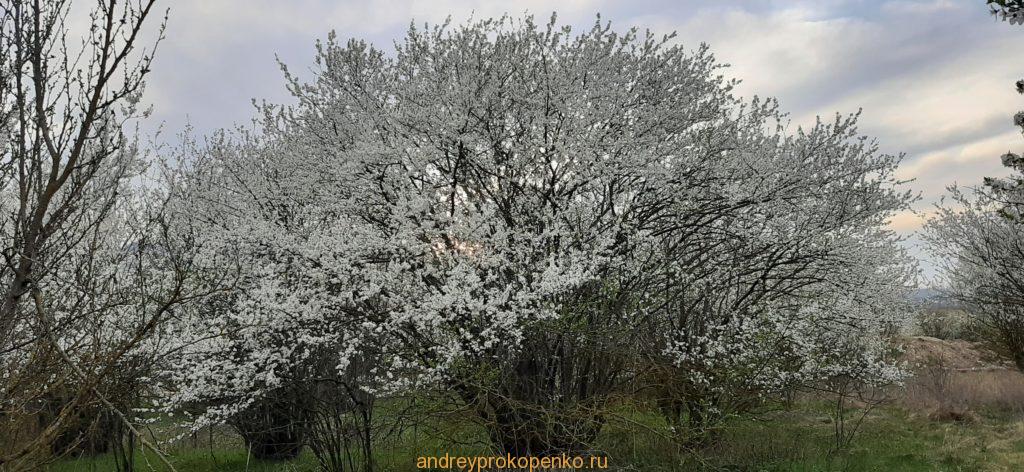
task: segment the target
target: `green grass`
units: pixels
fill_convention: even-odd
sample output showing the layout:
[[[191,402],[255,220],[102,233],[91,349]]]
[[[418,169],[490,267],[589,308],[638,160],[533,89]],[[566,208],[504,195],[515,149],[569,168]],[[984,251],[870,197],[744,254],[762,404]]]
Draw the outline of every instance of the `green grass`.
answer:
[[[657,416],[648,412],[629,412],[610,422],[594,446],[609,457],[609,465],[615,470],[666,472],[699,470],[726,471],[999,471],[1024,470],[1024,421],[989,415],[972,424],[937,423],[895,407],[879,408],[868,417],[850,447],[838,453],[828,454],[834,425],[822,405],[806,404],[796,411],[780,411],[753,417],[738,418],[728,423],[716,445],[696,453],[681,453],[671,441],[659,432],[664,425]],[[455,423],[442,425],[447,429],[442,436],[408,432],[393,444],[381,448],[374,456],[380,471],[414,472],[416,457],[430,454],[475,455],[487,452],[483,432],[473,426]],[[179,445],[170,458],[179,471],[317,471],[315,458],[307,450],[296,460],[284,463],[262,462],[249,458],[239,442],[230,438],[215,444],[214,450]],[[113,458],[108,455],[89,459],[68,460],[53,465],[49,471],[115,471]],[[141,470],[151,470],[140,451],[135,459]],[[150,452],[147,459],[153,470],[165,470]]]
[[[285,471],[304,472],[317,470],[316,463],[312,455],[305,451],[297,460],[286,462],[264,462],[249,458],[243,448],[230,450],[189,450],[173,454],[170,459],[175,468],[180,471],[212,472],[229,471],[243,471],[258,472]],[[116,466],[113,456],[107,454],[98,457],[64,461],[51,466],[49,470],[53,472],[81,472],[92,471],[101,472],[116,471]],[[139,471],[153,470],[162,471],[168,470],[155,455],[138,450],[135,462]]]
[[[808,410],[776,414],[761,421],[745,419],[735,421],[725,433],[722,441],[715,447],[702,453],[698,457],[690,456],[676,469],[648,463],[642,470],[844,471],[943,471],[1024,470],[1024,423],[998,418],[984,418],[976,424],[937,423],[896,408],[885,408],[877,411],[867,419],[851,445],[840,452],[829,454],[833,425],[825,411]]]

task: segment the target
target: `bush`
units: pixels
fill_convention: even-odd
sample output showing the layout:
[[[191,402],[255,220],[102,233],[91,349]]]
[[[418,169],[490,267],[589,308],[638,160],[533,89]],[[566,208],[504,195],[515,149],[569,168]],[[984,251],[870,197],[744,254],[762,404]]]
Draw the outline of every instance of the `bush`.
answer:
[[[243,439],[249,452],[254,458],[262,460],[289,460],[297,457],[305,443],[305,433],[307,429],[306,409],[304,404],[306,400],[298,389],[283,389],[272,393],[267,397],[262,399],[242,412],[233,416],[229,423]]]
[[[982,327],[971,317],[965,311],[957,309],[938,308],[921,311],[917,316],[916,321],[918,330],[922,335],[947,340],[957,339],[975,342],[984,340]]]

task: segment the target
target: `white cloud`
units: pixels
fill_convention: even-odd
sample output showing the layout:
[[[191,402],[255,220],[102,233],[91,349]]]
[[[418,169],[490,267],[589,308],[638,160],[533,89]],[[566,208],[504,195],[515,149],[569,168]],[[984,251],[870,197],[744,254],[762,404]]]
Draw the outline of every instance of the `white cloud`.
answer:
[[[658,30],[678,30],[683,43],[709,42],[718,58],[733,65],[730,74],[743,80],[739,93],[777,96],[798,126],[812,124],[815,117],[862,110],[861,132],[878,138],[884,152],[908,152],[899,176],[916,180],[909,186],[924,196],[919,208],[930,206],[954,181],[973,186],[984,176],[1003,173],[997,156],[1020,143],[1020,136],[1012,133],[1011,115],[1024,106],[1011,85],[1021,72],[1018,62],[1008,60],[1005,52],[1017,49],[1019,39],[1004,25],[991,21],[984,6],[942,1],[891,1],[875,7],[857,2],[793,3],[765,12],[735,6],[698,11],[692,18],[677,20],[639,15],[635,21],[654,25]],[[891,227],[905,233],[918,229],[921,219],[909,213],[894,217]]]

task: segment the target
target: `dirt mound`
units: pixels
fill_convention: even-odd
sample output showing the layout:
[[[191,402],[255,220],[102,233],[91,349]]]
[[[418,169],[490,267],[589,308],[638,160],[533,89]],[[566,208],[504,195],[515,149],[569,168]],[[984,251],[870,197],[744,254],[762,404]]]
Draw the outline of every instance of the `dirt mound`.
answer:
[[[924,336],[915,336],[904,339],[901,343],[904,351],[903,358],[910,367],[938,364],[948,369],[974,370],[991,369],[998,369],[1007,367],[1003,362],[999,360],[979,343],[960,340],[947,340]]]

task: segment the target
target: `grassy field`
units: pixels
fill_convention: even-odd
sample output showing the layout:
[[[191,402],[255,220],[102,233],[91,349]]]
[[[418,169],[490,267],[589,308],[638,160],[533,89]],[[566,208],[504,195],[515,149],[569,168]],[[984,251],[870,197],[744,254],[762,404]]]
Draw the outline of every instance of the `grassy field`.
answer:
[[[992,363],[971,343],[920,337],[910,340],[908,364],[917,370],[904,387],[890,392],[893,401],[869,412],[850,446],[834,452],[834,423],[827,402],[805,398],[789,408],[734,418],[726,424],[718,441],[703,450],[683,452],[659,432],[666,428],[658,415],[636,408],[624,409],[607,425],[594,447],[608,458],[609,469],[640,472],[713,471],[1024,471],[1024,374]],[[379,444],[375,456],[378,471],[415,472],[417,456],[489,455],[485,433],[463,417],[446,416],[435,421],[435,432],[408,430],[386,444]],[[308,450],[294,461],[270,463],[250,459],[240,439],[224,429],[170,444],[171,460],[179,471],[316,471],[318,462]],[[112,455],[59,462],[48,469],[53,472],[116,470]],[[139,470],[166,470],[151,453],[136,452]],[[157,437],[174,435],[171,431],[154,427]]]
[[[861,431],[846,450],[832,454],[828,453],[833,440],[833,423],[824,408],[814,404],[803,404],[799,409],[734,420],[727,426],[718,444],[697,453],[680,453],[670,441],[652,432],[636,434],[614,426],[608,428],[596,445],[609,456],[609,468],[614,470],[663,471],[714,470],[745,471],[1007,471],[1024,469],[1024,420],[980,415],[967,423],[934,421],[898,406],[878,408],[866,418]],[[250,460],[240,443],[232,448],[226,439],[213,448],[180,446],[173,451],[172,462],[181,471],[316,471],[316,460],[307,450],[294,462],[272,463]],[[416,442],[410,441],[381,452],[377,460],[382,470],[415,471],[416,456],[442,453],[472,455],[486,452],[482,446],[447,446],[430,438]],[[51,467],[49,471],[114,471],[113,457],[102,457],[65,461]],[[164,470],[156,458],[139,451],[137,461],[141,470]],[[640,415],[635,420],[653,425],[658,420]]]

